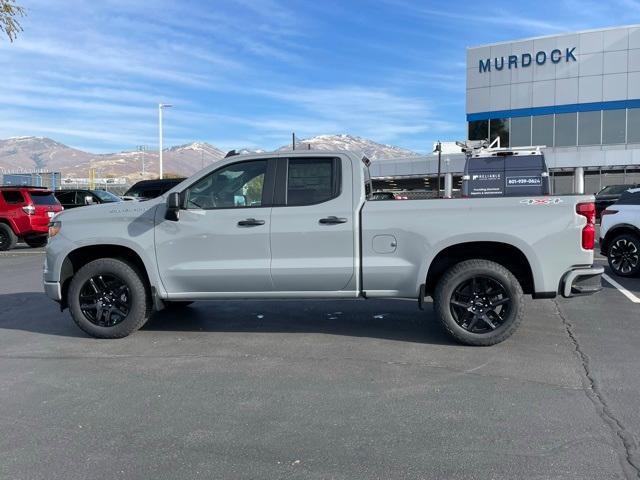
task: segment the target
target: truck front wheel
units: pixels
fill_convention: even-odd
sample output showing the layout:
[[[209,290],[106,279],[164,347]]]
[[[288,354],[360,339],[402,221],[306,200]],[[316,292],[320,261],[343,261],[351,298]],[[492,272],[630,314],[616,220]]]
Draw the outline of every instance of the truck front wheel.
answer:
[[[151,315],[152,305],[150,294],[145,281],[136,267],[125,261],[113,258],[101,258],[93,261],[80,268],[73,278],[68,290],[68,304],[73,320],[86,333],[97,338],[122,338],[141,328]]]
[[[439,320],[450,335],[463,344],[475,346],[487,346],[499,343],[511,336],[522,321],[524,310],[522,289],[518,281],[510,271],[501,265],[487,260],[476,259],[463,261],[450,268],[439,281],[434,293],[434,307]]]

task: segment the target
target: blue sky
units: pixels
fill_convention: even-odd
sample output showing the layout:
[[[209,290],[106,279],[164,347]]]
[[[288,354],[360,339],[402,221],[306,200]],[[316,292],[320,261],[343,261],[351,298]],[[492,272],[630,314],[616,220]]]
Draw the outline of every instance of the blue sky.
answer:
[[[321,134],[349,133],[423,152],[435,141],[464,138],[465,52],[467,46],[568,31],[640,22],[640,0],[547,0],[515,2],[379,0],[302,0],[147,0],[19,0],[28,10],[23,32],[14,44],[0,39],[0,138],[24,135],[48,136],[72,146],[98,153],[134,149],[136,145],[157,146],[157,102],[171,103],[176,106],[165,113],[165,146],[204,140],[225,149],[244,147],[275,148],[288,142],[293,129],[300,138]]]

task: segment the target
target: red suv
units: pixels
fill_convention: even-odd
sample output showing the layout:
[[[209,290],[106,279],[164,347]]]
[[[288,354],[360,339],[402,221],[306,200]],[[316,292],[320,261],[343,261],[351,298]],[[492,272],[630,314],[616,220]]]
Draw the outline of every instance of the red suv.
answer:
[[[31,247],[40,247],[45,245],[47,241],[48,227],[51,218],[58,212],[63,211],[62,207],[52,192],[46,188],[19,186],[0,187],[0,251],[8,250],[14,247],[18,239],[22,239]]]

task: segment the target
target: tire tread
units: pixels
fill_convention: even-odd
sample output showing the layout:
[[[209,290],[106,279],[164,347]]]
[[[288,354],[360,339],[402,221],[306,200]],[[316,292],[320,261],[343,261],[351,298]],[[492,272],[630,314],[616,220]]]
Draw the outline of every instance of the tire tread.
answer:
[[[434,307],[437,318],[448,334],[462,344],[477,346],[490,346],[502,342],[511,336],[520,325],[524,317],[523,301],[524,297],[521,285],[511,271],[496,262],[482,259],[470,259],[458,263],[445,272],[438,282],[434,292]],[[450,314],[449,309],[449,299],[444,299],[444,291],[457,276],[471,269],[486,270],[504,275],[515,290],[519,307],[516,313],[516,317],[507,328],[501,331],[498,335],[485,337],[473,337],[473,334],[455,329],[447,322],[447,318]]]
[[[140,329],[149,319],[153,310],[153,306],[149,289],[143,280],[144,277],[136,266],[122,259],[109,257],[91,261],[79,269],[74,276],[68,292],[69,297],[68,301],[74,322],[86,333],[97,338],[112,339],[123,338]],[[74,302],[73,295],[78,288],[77,283],[79,283],[87,272],[93,270],[96,272],[107,271],[120,270],[121,274],[128,275],[132,272],[138,278],[134,285],[129,285],[129,289],[138,289],[137,293],[145,299],[143,314],[134,319],[134,322],[126,323],[128,318],[122,323],[108,329],[104,328],[96,330],[86,323],[88,320],[81,318],[77,318],[71,303]]]

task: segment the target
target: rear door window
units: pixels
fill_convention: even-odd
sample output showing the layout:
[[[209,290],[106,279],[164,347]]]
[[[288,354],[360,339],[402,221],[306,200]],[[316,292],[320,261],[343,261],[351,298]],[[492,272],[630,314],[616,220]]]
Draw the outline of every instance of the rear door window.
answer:
[[[52,192],[30,191],[30,195],[34,205],[58,205],[59,203]]]
[[[56,195],[58,199],[61,204],[70,205],[75,203],[75,199],[76,193],[75,191],[69,191],[65,192],[60,192]]]
[[[17,191],[3,191],[2,194],[4,199],[7,204],[20,204],[24,203],[24,198],[21,192]]]
[[[288,163],[287,182],[287,195],[286,204],[289,206],[299,206],[317,204],[327,201],[338,196],[340,192],[339,184],[339,163],[336,159],[330,158],[322,158],[314,159],[305,158],[303,159],[290,159]]]

